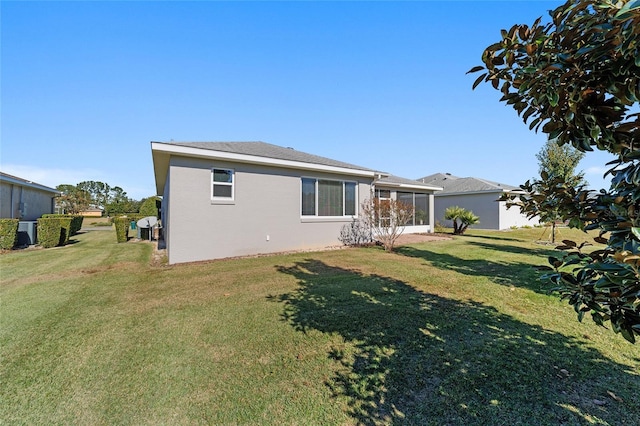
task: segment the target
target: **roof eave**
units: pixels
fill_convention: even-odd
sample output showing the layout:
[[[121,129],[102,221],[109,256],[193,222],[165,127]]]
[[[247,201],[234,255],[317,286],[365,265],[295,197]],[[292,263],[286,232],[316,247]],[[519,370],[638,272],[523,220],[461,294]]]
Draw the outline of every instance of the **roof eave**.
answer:
[[[52,194],[53,196],[57,196],[62,193],[56,189],[45,186],[37,183],[14,178],[10,177],[11,176],[1,175],[0,180],[13,184],[35,189]]]
[[[492,189],[488,190],[470,191],[448,192],[443,192],[435,195],[439,196],[443,196],[464,195],[481,194],[500,193],[507,192],[511,192],[511,191],[503,189]]]
[[[156,182],[156,188],[160,196],[164,191],[164,187],[168,171],[169,159],[171,155],[220,160],[242,163],[262,165],[294,169],[332,173],[354,176],[373,178],[382,172],[365,169],[355,169],[289,160],[285,160],[246,154],[233,153],[206,149],[194,147],[188,147],[157,142],[151,142],[152,154],[154,166]]]
[[[442,187],[422,185],[416,185],[401,183],[382,182],[378,181],[379,182],[375,182],[376,186],[380,186],[396,188],[405,189],[416,189],[428,191],[442,191],[443,189]]]

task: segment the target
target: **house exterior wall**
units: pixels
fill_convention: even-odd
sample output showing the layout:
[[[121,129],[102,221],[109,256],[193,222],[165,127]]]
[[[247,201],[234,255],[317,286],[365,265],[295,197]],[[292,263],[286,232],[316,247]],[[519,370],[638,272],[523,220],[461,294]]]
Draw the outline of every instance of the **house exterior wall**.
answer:
[[[44,214],[50,214],[54,212],[54,200],[55,196],[50,192],[45,191],[8,182],[0,182],[0,218],[10,218],[31,221],[38,219]]]
[[[79,212],[80,215],[86,217],[102,217],[103,212],[100,210],[89,210],[85,211]]]
[[[499,207],[500,217],[500,229],[507,229],[513,227],[534,226],[539,225],[539,218],[537,217],[530,219],[525,215],[523,215],[518,207],[512,207],[508,210],[506,206],[506,202],[502,201],[499,202],[500,208]]]
[[[498,192],[486,192],[484,193],[448,195],[444,194],[435,196],[435,219],[447,227],[452,227],[452,222],[444,220],[444,212],[446,208],[453,206],[458,206],[470,210],[479,217],[480,223],[471,227],[479,229],[486,229],[501,230],[508,229],[512,227],[533,226],[540,222],[536,219],[529,219],[520,213],[519,209],[514,207],[507,209],[505,201],[497,201],[502,194]]]
[[[338,239],[342,225],[351,222],[351,218],[321,218],[301,216],[301,177],[321,178],[357,182],[358,207],[369,195],[371,179],[337,174],[305,171],[258,165],[176,156],[172,156],[169,163],[169,170],[163,196],[163,231],[168,250],[168,259],[170,264],[256,254],[271,253],[294,250],[319,249],[342,244]],[[213,167],[234,170],[234,202],[217,202],[211,200],[211,172]]]
[[[481,229],[501,229],[500,216],[500,206],[497,200],[501,194],[497,192],[488,192],[484,193],[449,195],[443,194],[435,196],[435,220],[448,227],[452,227],[452,221],[444,219],[445,212],[446,208],[453,206],[458,206],[471,211],[479,218],[479,224],[471,226],[474,228]]]

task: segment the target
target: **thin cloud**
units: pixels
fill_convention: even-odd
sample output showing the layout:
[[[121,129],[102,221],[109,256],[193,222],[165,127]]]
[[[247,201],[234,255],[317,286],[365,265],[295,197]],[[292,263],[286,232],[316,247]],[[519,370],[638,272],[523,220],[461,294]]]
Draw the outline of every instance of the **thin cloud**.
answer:
[[[106,183],[113,186],[116,185],[121,187],[126,192],[128,197],[138,200],[155,195],[155,189],[153,186],[129,185],[126,183],[116,183],[116,179],[110,177],[104,172],[100,170],[87,168],[68,170],[70,169],[41,168],[36,166],[15,164],[1,164],[0,169],[5,173],[31,181],[49,187],[54,188],[62,184],[76,185],[81,182],[86,181],[98,181]]]
[[[81,182],[90,180],[97,181],[104,181],[104,173],[100,171],[92,169],[78,169],[70,170],[66,169],[42,168],[34,166],[15,164],[2,164],[1,170],[8,174],[35,182],[36,183],[54,188],[59,185],[64,184],[76,185]]]
[[[607,167],[601,166],[593,166],[588,168],[584,171],[585,175],[590,176],[596,176],[601,177],[605,174],[608,169]]]

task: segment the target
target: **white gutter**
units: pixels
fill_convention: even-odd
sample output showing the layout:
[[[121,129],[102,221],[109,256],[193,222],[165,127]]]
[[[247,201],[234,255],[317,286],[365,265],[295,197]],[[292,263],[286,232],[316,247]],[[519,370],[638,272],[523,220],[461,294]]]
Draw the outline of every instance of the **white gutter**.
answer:
[[[62,193],[54,188],[47,187],[33,182],[20,179],[13,178],[9,176],[0,175],[0,181],[4,181],[16,185],[36,189],[58,195]]]
[[[423,190],[442,191],[444,188],[433,186],[415,185],[400,183],[378,182],[376,182],[376,185],[380,186],[397,188],[418,189]]]
[[[514,192],[518,193],[522,191],[516,190],[494,189],[492,190],[469,191],[457,192],[450,192],[452,193],[444,192],[436,194],[434,195],[439,196],[444,196],[465,195],[480,194],[503,193],[510,193]]]

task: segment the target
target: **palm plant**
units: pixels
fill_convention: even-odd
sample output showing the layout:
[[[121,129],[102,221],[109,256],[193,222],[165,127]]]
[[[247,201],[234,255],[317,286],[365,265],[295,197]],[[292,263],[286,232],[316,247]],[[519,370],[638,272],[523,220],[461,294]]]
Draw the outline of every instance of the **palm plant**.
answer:
[[[479,217],[477,216],[471,211],[458,206],[450,206],[445,211],[445,220],[453,220],[453,226],[454,234],[458,235],[462,235],[467,229],[469,225],[473,225],[479,223]]]

